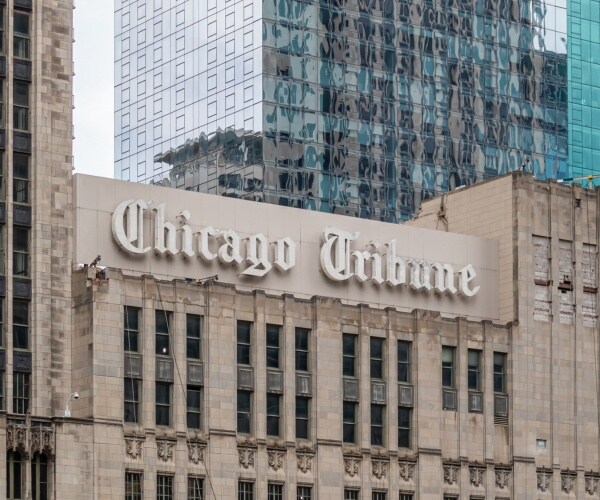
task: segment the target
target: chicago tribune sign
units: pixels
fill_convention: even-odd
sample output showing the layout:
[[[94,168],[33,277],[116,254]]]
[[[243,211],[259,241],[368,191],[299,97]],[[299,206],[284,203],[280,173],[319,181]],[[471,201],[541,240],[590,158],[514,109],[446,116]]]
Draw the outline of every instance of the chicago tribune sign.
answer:
[[[191,213],[186,209],[177,214],[178,224],[166,220],[166,203],[154,205],[150,201],[129,199],[119,204],[112,215],[112,231],[114,239],[121,249],[132,255],[143,255],[153,251],[159,255],[180,255],[186,259],[198,258],[206,262],[218,261],[222,264],[245,266],[241,272],[243,276],[264,277],[275,267],[282,272],[289,272],[296,264],[296,244],[289,236],[270,242],[263,233],[254,234],[247,238],[242,238],[232,229],[220,229],[208,226],[194,232],[189,224]],[[393,239],[384,244],[373,240],[362,250],[353,249],[353,244],[361,235],[357,232],[349,232],[333,227],[323,229],[319,263],[322,271],[327,278],[335,282],[353,280],[394,287],[405,286],[417,291],[474,297],[481,288],[472,284],[478,274],[470,263],[456,271],[451,264],[404,257],[397,254],[397,240]],[[153,220],[153,245],[149,245],[144,233],[144,219],[149,217]]]

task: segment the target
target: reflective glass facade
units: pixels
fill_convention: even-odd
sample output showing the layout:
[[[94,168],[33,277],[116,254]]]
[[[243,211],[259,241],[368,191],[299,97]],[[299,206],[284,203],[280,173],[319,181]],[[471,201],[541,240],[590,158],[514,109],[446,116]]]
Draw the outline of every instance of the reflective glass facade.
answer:
[[[115,177],[329,212],[395,222],[412,216],[423,198],[523,167],[542,177],[568,176],[568,81],[566,0],[254,0],[137,0],[119,0],[116,9]]]

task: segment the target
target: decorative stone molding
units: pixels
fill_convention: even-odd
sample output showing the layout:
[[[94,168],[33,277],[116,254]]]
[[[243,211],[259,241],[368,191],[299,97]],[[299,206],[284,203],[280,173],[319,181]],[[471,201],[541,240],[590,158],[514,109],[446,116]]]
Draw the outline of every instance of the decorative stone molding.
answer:
[[[285,452],[277,450],[268,450],[267,455],[268,453],[268,465],[272,470],[277,471],[282,468],[284,463],[285,457]]]
[[[591,472],[585,474],[585,490],[587,494],[592,495],[597,495],[600,491],[600,474]]]
[[[126,453],[127,456],[132,459],[135,460],[142,455],[143,447],[143,442],[144,442],[143,438],[135,437],[125,437]]]
[[[577,476],[577,473],[574,471],[565,470],[567,471],[561,471],[561,488],[563,492],[568,494],[572,492],[574,488]]]
[[[548,491],[551,485],[552,478],[553,474],[551,469],[546,469],[542,468],[537,470],[537,489],[542,492]]]
[[[399,467],[399,475],[402,480],[406,482],[410,481],[414,479],[415,461],[399,459],[398,461]]]
[[[388,462],[383,460],[372,460],[372,474],[378,479],[382,479],[387,476],[387,472]]]
[[[239,459],[239,463],[244,469],[248,469],[255,466],[255,450],[250,448],[239,448],[238,451]]]
[[[500,489],[504,489],[508,488],[510,484],[511,472],[510,468],[504,467],[495,467],[495,481],[496,487]]]
[[[298,452],[297,455],[297,466],[300,471],[305,474],[312,470],[313,459],[314,455],[312,453],[302,452]]]
[[[194,441],[188,441],[187,445],[188,449],[188,457],[189,461],[195,465],[197,465],[204,462],[204,458],[205,444],[200,442]]]
[[[36,453],[42,453],[50,457],[54,454],[54,429],[49,423],[43,422],[35,422],[33,427],[28,416],[27,420],[19,421],[8,420],[6,430],[6,449],[18,452],[26,456]]]
[[[174,442],[170,441],[156,440],[157,450],[157,454],[158,458],[164,462],[168,462],[173,460],[174,448]]]
[[[443,478],[445,483],[451,485],[457,483],[458,479],[458,474],[461,467],[457,464],[443,464]]]
[[[346,474],[351,477],[355,477],[359,474],[361,461],[360,458],[353,456],[344,456],[344,469]]]
[[[45,427],[32,427],[30,430],[30,449],[32,454],[37,453],[42,453],[48,455],[53,455],[54,451],[54,432],[52,427],[47,426]]]
[[[486,469],[482,467],[476,466],[469,466],[469,474],[470,482],[474,487],[478,487],[482,485],[484,481]]]

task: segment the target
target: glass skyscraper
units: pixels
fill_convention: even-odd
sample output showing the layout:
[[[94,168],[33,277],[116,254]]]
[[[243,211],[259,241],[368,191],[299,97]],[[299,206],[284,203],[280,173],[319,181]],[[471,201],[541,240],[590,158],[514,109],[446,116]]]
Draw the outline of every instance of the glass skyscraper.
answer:
[[[394,222],[411,217],[424,198],[522,167],[542,178],[564,177],[589,168],[600,148],[594,151],[593,131],[599,132],[598,87],[590,86],[593,64],[581,62],[598,51],[598,0],[574,0],[567,14],[566,0],[202,0],[116,0],[115,95],[115,177],[279,204]],[[580,53],[568,53],[568,28],[574,32],[579,21]],[[569,130],[569,120],[580,119],[580,127]],[[589,107],[596,102],[596,122]]]

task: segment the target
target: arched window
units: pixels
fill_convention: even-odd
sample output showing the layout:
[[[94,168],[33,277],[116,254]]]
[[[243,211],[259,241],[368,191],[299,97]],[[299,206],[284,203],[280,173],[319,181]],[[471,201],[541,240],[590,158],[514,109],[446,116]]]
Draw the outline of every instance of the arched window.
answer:
[[[48,500],[48,461],[46,455],[37,453],[33,457],[31,462],[32,500]]]
[[[22,500],[22,470],[21,453],[14,451],[8,451],[6,463],[7,471],[7,492],[6,494],[7,500]]]

